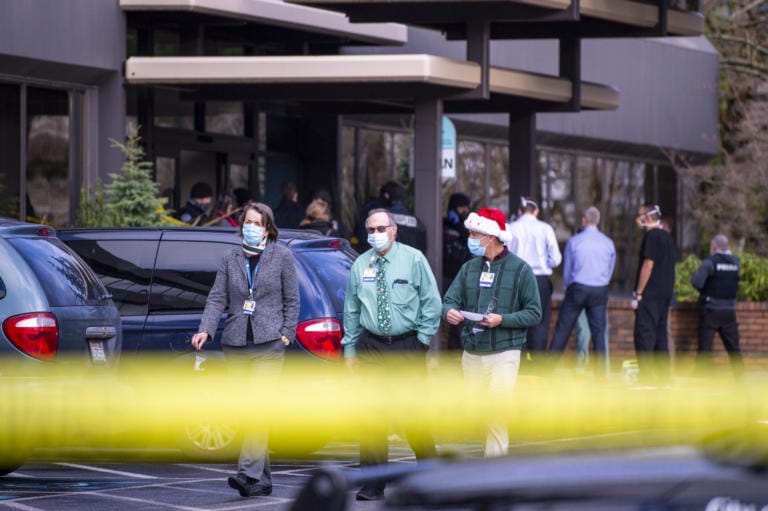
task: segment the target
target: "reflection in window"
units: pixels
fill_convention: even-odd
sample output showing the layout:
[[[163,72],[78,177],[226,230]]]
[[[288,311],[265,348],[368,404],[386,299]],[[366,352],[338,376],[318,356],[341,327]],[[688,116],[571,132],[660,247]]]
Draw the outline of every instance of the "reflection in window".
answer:
[[[206,103],[205,108],[205,131],[213,133],[236,135],[240,136],[244,135],[244,111],[242,102],[219,102],[211,101]]]
[[[194,103],[191,101],[182,101],[177,90],[158,87],[154,89],[154,108],[155,114],[154,121],[156,126],[163,127],[186,129],[190,130],[194,128]]]
[[[457,190],[469,196],[474,202],[483,206],[487,205],[486,186],[487,179],[486,172],[486,153],[484,144],[476,141],[460,139],[457,146]]]
[[[150,302],[150,312],[172,311],[177,312],[198,312],[204,309],[208,294],[214,282],[217,270],[223,257],[233,245],[222,243],[209,243],[174,241],[166,241],[161,244],[157,259],[155,276],[152,284]],[[183,259],[178,256],[184,254]]]
[[[157,245],[157,241],[125,240],[106,241],[86,240],[75,240],[68,243],[71,248],[84,260],[105,285],[119,311],[122,316],[146,315],[147,309],[148,293],[152,268]]]
[[[160,192],[160,196],[167,199],[165,206],[166,210],[176,210],[180,206],[175,201],[175,196],[174,192],[176,180],[176,162],[175,158],[161,157],[156,157],[155,166],[157,188]]]
[[[68,93],[63,91],[30,87],[27,90],[27,114],[28,118],[27,141],[27,168],[26,183],[29,200],[27,214],[57,226],[69,225],[70,212],[69,123],[70,123]]]

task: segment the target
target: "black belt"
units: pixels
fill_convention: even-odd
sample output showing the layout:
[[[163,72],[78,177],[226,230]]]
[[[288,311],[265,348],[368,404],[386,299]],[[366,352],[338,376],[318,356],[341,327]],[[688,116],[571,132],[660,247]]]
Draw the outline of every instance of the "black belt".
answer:
[[[409,338],[416,336],[417,332],[413,331],[407,332],[403,334],[391,336],[386,336],[378,335],[366,330],[367,335],[372,338],[384,343],[389,344]]]

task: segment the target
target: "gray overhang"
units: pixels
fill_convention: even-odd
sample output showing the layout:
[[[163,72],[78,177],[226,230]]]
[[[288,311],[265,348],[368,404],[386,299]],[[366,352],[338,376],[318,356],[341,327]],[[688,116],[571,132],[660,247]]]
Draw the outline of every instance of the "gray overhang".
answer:
[[[345,38],[362,43],[396,45],[404,44],[407,40],[407,28],[403,25],[395,23],[351,23],[345,15],[333,11],[269,0],[120,0],[121,10],[145,12],[153,11],[176,12],[188,12],[211,16],[215,16],[313,33]]]
[[[704,17],[697,11],[671,9],[661,12],[657,3],[626,0],[578,0],[578,10],[574,9],[570,0],[325,0],[285,0],[292,3],[340,11],[356,22],[393,21],[444,31],[450,39],[466,39],[467,22],[481,20],[490,22],[492,39],[513,38],[559,37],[565,29],[570,35],[582,38],[597,37],[631,37],[657,35],[689,36],[702,34],[704,29]]]
[[[424,54],[398,54],[391,55],[274,56],[264,57],[132,57],[126,60],[126,81],[133,85],[173,86],[185,90],[189,96],[210,99],[254,98],[305,103],[331,103],[338,113],[363,112],[404,112],[412,110],[414,101],[426,98],[444,98],[446,112],[504,112],[523,106],[528,110],[548,111],[571,99],[572,82],[565,78],[496,67],[490,69],[490,99],[472,99],[460,94],[475,89],[480,85],[481,73],[478,63]],[[619,107],[619,95],[617,89],[604,85],[582,82],[581,102],[584,109],[611,110]]]

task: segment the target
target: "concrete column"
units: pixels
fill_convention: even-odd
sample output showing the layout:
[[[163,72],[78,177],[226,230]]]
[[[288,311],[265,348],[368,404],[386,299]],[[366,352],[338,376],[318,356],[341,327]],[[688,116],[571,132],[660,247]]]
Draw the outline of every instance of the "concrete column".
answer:
[[[442,100],[433,98],[417,101],[415,107],[414,162],[414,174],[415,182],[414,193],[415,199],[414,214],[424,222],[427,232],[427,258],[431,266],[437,282],[441,283],[442,269],[442,238],[441,193],[442,188],[441,173],[441,133],[443,106]]]
[[[515,112],[510,114],[509,127],[509,211],[511,216],[518,209],[520,202],[520,197],[525,195],[529,196],[534,195],[536,188],[535,146],[536,138],[536,112]]]

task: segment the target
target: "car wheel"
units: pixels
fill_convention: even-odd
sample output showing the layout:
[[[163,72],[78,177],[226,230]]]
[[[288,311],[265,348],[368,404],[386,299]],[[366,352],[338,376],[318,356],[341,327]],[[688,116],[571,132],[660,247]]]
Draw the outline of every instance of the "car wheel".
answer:
[[[9,457],[0,457],[0,476],[3,476],[13,472],[23,465],[26,460],[26,456],[22,457],[17,456]]]
[[[185,427],[183,432],[178,439],[179,446],[186,456],[196,460],[219,461],[230,461],[238,457],[241,444],[241,433],[228,424],[209,422],[190,425]]]

